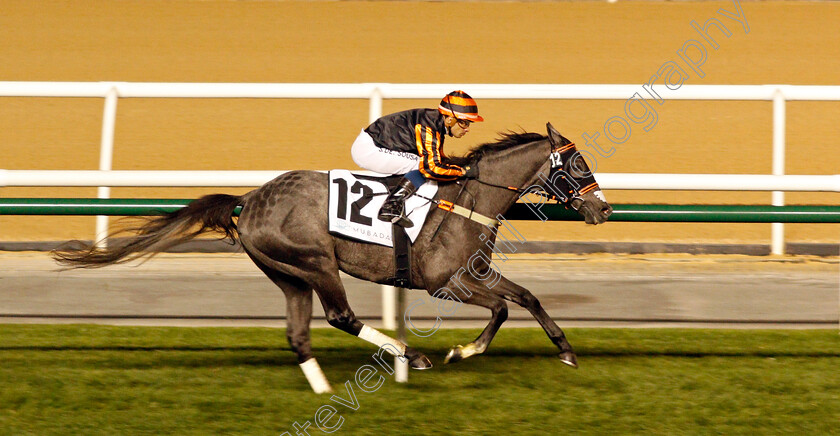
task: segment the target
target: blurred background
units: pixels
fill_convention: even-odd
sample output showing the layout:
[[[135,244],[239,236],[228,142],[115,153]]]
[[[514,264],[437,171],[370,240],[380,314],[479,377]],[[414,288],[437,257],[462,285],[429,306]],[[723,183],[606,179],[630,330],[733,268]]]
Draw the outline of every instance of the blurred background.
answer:
[[[639,84],[639,91],[666,61],[678,62],[689,74],[686,84],[771,84],[838,85],[840,4],[833,2],[740,2],[749,29],[717,12],[738,10],[734,2],[586,2],[361,2],[88,0],[50,1],[0,0],[0,81],[234,82]],[[224,170],[357,169],[348,152],[356,134],[368,124],[368,100],[160,99],[122,99],[118,102],[113,170]],[[634,124],[631,137],[608,158],[599,157],[596,172],[705,173],[767,174],[771,173],[772,101],[668,101],[656,106],[658,122],[648,133]],[[0,169],[98,169],[103,103],[100,98],[1,98],[0,111]],[[448,154],[460,154],[508,129],[542,132],[549,121],[585,149],[582,134],[601,132],[608,117],[623,114],[624,100],[478,100],[485,122],[474,126],[469,136],[445,143]],[[580,241],[769,244],[770,224],[612,223],[596,227],[560,222],[528,222],[518,227],[529,241]],[[836,174],[840,168],[840,102],[788,102],[786,174]],[[93,238],[94,217],[0,217],[0,241],[40,241]],[[608,200],[615,203],[730,204],[770,204],[770,193],[716,192],[606,191]],[[676,54],[687,40],[701,38],[690,22],[704,23],[713,16],[726,25],[732,36],[711,30],[720,48],[708,52],[701,79]],[[113,188],[112,197],[191,198],[210,192],[242,193],[248,189],[221,188]],[[836,243],[840,238],[840,224],[787,224],[787,242]],[[5,188],[0,188],[1,197],[96,197],[96,188]],[[787,193],[786,204],[838,204],[837,193]],[[414,107],[436,107],[438,100],[385,100],[384,114]]]
[[[338,408],[348,421],[343,434],[522,434],[837,434],[840,349],[838,326],[840,224],[785,224],[786,243],[826,247],[834,254],[815,256],[746,256],[649,253],[658,246],[742,248],[770,244],[771,224],[634,223],[520,222],[514,224],[527,240],[555,247],[554,254],[520,253],[496,262],[506,277],[531,290],[578,351],[581,370],[563,369],[554,347],[528,311],[511,303],[507,324],[502,328],[488,353],[451,366],[441,364],[450,347],[476,337],[489,319],[485,308],[463,306],[434,336],[406,340],[434,360],[434,371],[412,372],[408,385],[389,380],[378,394],[357,392],[361,410]],[[669,61],[685,69],[687,85],[840,85],[840,1],[462,1],[0,0],[0,81],[266,83],[630,84],[639,89]],[[331,400],[313,394],[280,330],[244,327],[285,327],[285,297],[244,254],[165,254],[148,263],[62,272],[45,252],[16,252],[27,244],[94,238],[95,217],[0,216],[0,434],[179,434],[288,434]],[[370,119],[367,99],[210,99],[120,98],[117,104],[113,170],[271,170],[357,168],[350,158],[351,143]],[[624,114],[624,100],[493,100],[475,94],[484,123],[475,124],[465,138],[445,142],[448,155],[461,154],[509,129],[544,133],[547,121],[589,153],[583,135],[601,132],[600,144],[616,148],[611,157],[598,156],[596,173],[772,174],[773,101],[667,101],[655,107],[657,124],[646,132],[636,123],[627,142],[611,146],[602,133],[606,120]],[[103,98],[0,98],[0,170],[98,170],[103,121]],[[840,102],[786,102],[786,174],[840,174]],[[372,346],[328,326],[320,304],[314,304],[313,348],[341,398],[362,364],[371,363]],[[771,192],[604,191],[611,203],[712,204],[771,204]],[[372,327],[393,330],[400,316],[393,291],[343,275],[347,297],[359,319]],[[112,188],[113,198],[193,198],[213,192],[244,193],[240,188]],[[0,197],[97,197],[97,188],[0,188]],[[688,40],[701,40],[707,50],[702,79],[677,53]],[[840,205],[840,193],[786,193],[786,204]],[[436,105],[447,90],[433,100],[384,100],[383,113]],[[712,50],[690,23],[703,24],[716,17],[731,34],[709,29],[719,47]],[[411,314],[422,329],[440,321],[436,305],[427,304]],[[741,8],[746,26],[721,13]],[[624,243],[637,251],[615,253],[606,243]],[[580,248],[583,242],[608,252],[596,255]],[[427,296],[417,289],[406,302]]]

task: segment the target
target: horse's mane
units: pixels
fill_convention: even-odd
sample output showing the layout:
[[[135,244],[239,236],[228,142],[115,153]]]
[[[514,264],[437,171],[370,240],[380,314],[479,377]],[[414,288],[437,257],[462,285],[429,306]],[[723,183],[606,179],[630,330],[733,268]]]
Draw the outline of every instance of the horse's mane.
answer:
[[[537,133],[508,131],[506,132],[500,132],[496,141],[475,146],[466,154],[462,156],[452,156],[449,160],[452,164],[462,166],[479,160],[487,154],[507,149],[511,147],[546,139],[548,137]]]

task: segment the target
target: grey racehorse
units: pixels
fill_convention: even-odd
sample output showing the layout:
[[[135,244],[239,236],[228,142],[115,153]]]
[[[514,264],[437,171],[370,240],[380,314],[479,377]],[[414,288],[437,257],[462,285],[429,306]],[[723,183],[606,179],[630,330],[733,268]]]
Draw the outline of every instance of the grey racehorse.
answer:
[[[319,297],[330,325],[408,359],[409,365],[416,369],[431,368],[431,362],[424,354],[360,322],[348,303],[338,271],[379,284],[390,284],[394,274],[395,263],[393,249],[332,235],[328,230],[328,175],[315,171],[291,171],[242,196],[217,194],[201,197],[178,211],[150,218],[124,243],[108,248],[68,246],[53,252],[57,261],[71,267],[101,267],[155,254],[207,232],[219,232],[233,242],[237,241],[256,264],[284,293],[287,301],[287,338],[315,392],[329,392],[331,388],[313,356],[309,330],[314,292]],[[548,136],[531,133],[507,133],[496,142],[478,146],[465,156],[454,159],[456,163],[479,165],[480,174],[477,178],[439,185],[438,199],[451,201],[479,216],[493,218],[503,214],[525,193],[550,194],[578,211],[590,225],[603,223],[613,211],[601,194],[593,176],[572,143],[548,124]],[[457,274],[476,252],[490,258],[498,229],[491,225],[451,214],[443,208],[433,208],[412,248],[411,286],[434,295],[484,307],[491,311],[491,319],[481,334],[469,345],[452,347],[445,362],[453,362],[484,352],[507,316],[507,300],[527,308],[559,349],[561,362],[577,367],[577,358],[563,332],[552,320],[531,292],[501,276],[490,288],[479,277],[491,267],[489,263],[478,266],[478,274]],[[458,296],[439,292],[442,288],[462,290]],[[239,205],[242,209],[237,222],[232,214]]]

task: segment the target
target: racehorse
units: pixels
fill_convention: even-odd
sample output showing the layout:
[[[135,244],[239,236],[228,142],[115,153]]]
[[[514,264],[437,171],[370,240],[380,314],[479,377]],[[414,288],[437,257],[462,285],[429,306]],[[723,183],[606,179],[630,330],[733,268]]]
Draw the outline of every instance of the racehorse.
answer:
[[[79,268],[101,267],[153,255],[207,232],[218,232],[233,243],[239,242],[247,255],[284,292],[287,302],[287,339],[315,393],[331,392],[330,386],[313,355],[309,332],[314,292],[319,297],[330,325],[374,344],[407,361],[415,369],[429,369],[432,363],[424,354],[360,322],[349,305],[338,271],[379,284],[392,284],[395,261],[392,248],[332,235],[328,230],[328,175],[317,171],[291,171],[242,196],[219,194],[207,195],[174,212],[150,218],[123,244],[102,248],[91,245],[78,248],[64,247],[52,252],[58,263]],[[470,211],[469,215],[500,218],[523,194],[539,194],[561,200],[582,214],[588,224],[604,223],[613,212],[575,146],[548,123],[548,135],[506,132],[498,141],[478,146],[462,157],[452,157],[453,163],[479,165],[479,177],[439,185],[438,196]],[[491,257],[498,227],[459,216],[448,217],[447,208],[434,208],[411,248],[410,287],[425,290],[434,296],[480,306],[491,310],[491,320],[479,336],[469,345],[452,347],[445,362],[453,362],[484,352],[507,316],[507,300],[527,309],[558,348],[561,362],[577,368],[577,358],[563,331],[555,324],[531,292],[501,276],[491,288],[480,279],[490,267],[489,262],[478,266],[478,274],[458,274],[476,252]],[[461,296],[438,292],[443,289],[463,289]],[[233,211],[241,205],[238,221],[233,220]]]

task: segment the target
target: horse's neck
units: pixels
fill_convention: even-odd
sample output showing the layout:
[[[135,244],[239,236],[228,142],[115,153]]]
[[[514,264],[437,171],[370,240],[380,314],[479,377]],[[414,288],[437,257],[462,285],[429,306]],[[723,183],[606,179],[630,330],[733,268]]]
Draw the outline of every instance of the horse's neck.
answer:
[[[544,165],[548,165],[548,153],[550,146],[546,140],[513,147],[496,154],[484,157],[479,164],[481,180],[498,185],[520,188],[524,188],[537,182],[538,176]],[[477,189],[474,193],[476,201],[475,210],[480,213],[494,217],[498,214],[506,212],[518,199],[519,193],[501,188],[473,182],[468,189],[476,185]]]

